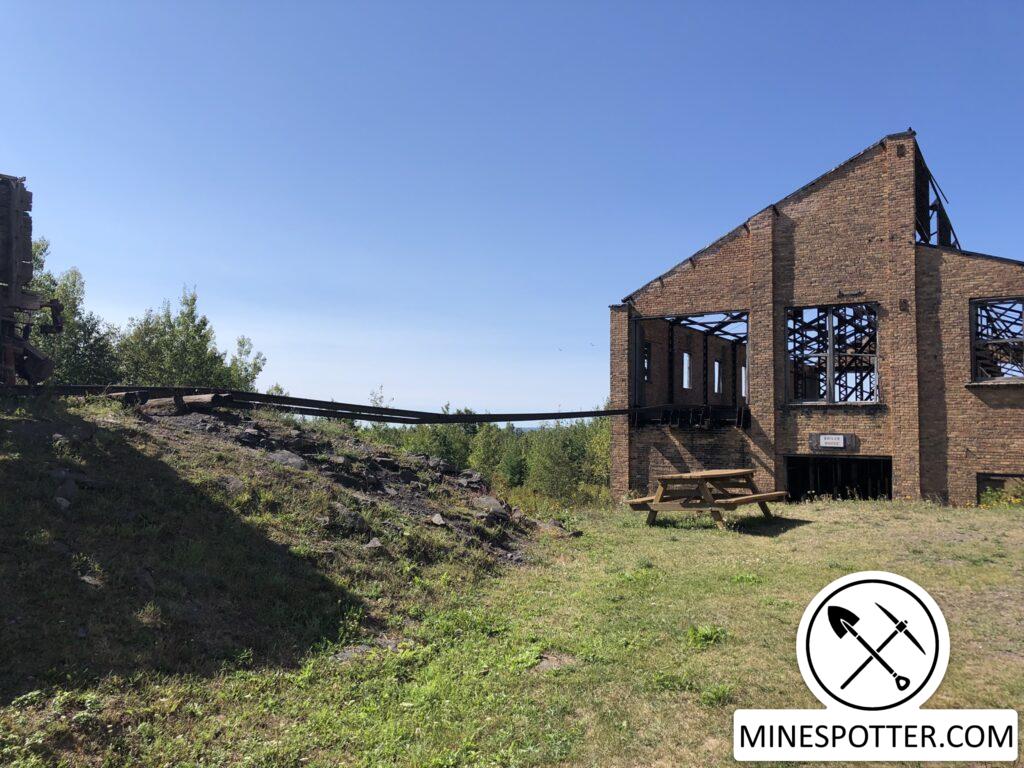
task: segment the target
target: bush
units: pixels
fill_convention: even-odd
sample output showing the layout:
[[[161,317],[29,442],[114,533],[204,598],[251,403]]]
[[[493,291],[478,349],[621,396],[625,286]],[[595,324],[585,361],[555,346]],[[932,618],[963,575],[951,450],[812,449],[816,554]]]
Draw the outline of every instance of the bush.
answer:
[[[581,472],[586,449],[577,430],[557,422],[554,426],[541,428],[530,436],[527,457],[528,475],[527,486],[559,501],[570,502],[575,498],[581,482]]]
[[[517,428],[511,423],[502,428],[490,423],[401,426],[374,424],[360,428],[365,438],[376,442],[443,459],[459,469],[470,467],[478,471],[505,496],[517,498],[526,509],[535,510],[574,505],[604,504],[610,502],[610,420],[601,418],[568,422],[555,422],[534,430]],[[371,404],[384,406],[390,403],[379,389],[371,393]],[[473,413],[465,408],[455,413]],[[442,412],[452,412],[447,404]]]
[[[418,425],[402,430],[401,447],[410,453],[419,453],[443,459],[458,468],[463,469],[468,468],[472,441],[479,428],[479,424],[468,424],[451,423],[441,424]],[[470,409],[458,409],[455,414],[473,414]],[[450,405],[446,404],[442,409],[442,413],[451,413]]]
[[[980,504],[985,507],[1004,506],[1024,506],[1024,479],[1008,479],[1002,488],[991,488],[981,493]]]
[[[516,439],[493,424],[485,423],[480,426],[472,440],[469,458],[469,465],[483,475],[489,482],[493,482],[500,464],[505,453],[509,438]]]
[[[528,468],[526,452],[526,436],[510,424],[506,429],[507,437],[502,457],[498,465],[497,472],[502,482],[509,488],[520,488],[527,482]]]

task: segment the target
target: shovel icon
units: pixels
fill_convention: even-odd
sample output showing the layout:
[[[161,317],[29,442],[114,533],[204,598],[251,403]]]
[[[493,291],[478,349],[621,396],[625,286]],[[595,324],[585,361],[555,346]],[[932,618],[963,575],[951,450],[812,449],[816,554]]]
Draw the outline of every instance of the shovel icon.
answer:
[[[830,605],[827,611],[827,617],[832,628],[838,637],[842,638],[848,633],[854,637],[868,652],[894,679],[897,689],[902,691],[907,689],[910,682],[908,678],[897,673],[887,661],[855,630],[854,626],[859,621],[859,617],[848,609],[835,605]]]

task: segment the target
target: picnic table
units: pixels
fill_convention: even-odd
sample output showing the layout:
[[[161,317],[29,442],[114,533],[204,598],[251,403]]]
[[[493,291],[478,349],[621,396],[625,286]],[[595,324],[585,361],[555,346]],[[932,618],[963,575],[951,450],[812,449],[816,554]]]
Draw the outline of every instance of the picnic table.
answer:
[[[659,512],[693,510],[691,511],[708,511],[720,529],[725,527],[722,511],[748,504],[757,504],[766,517],[772,518],[767,502],[783,500],[787,495],[786,491],[759,492],[753,480],[755,469],[713,469],[686,473],[657,476],[657,489],[653,495],[627,501],[628,505],[635,510],[647,512],[647,525],[653,525]]]

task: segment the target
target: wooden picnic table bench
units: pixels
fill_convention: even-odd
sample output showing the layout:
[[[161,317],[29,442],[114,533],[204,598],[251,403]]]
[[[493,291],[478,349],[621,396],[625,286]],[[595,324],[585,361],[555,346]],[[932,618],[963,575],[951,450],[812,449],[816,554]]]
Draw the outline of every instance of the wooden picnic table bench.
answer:
[[[784,491],[760,492],[753,481],[754,469],[715,469],[685,473],[657,476],[657,489],[653,495],[626,501],[632,509],[647,512],[647,525],[653,525],[659,512],[670,511],[708,511],[720,529],[726,527],[721,511],[749,504],[757,504],[766,517],[772,517],[767,502],[783,500],[788,494]]]

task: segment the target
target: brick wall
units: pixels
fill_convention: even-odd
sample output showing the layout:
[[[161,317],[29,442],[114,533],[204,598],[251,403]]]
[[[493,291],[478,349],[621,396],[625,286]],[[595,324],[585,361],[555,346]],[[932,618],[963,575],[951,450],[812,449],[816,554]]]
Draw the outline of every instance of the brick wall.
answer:
[[[707,432],[650,427],[629,430],[625,423],[613,430],[615,489],[647,491],[655,473],[718,466],[754,466],[762,487],[782,487],[786,454],[808,454],[811,433],[848,432],[858,435],[858,446],[847,453],[892,457],[895,497],[935,496],[962,503],[974,500],[976,472],[1024,472],[1024,387],[964,387],[969,378],[969,298],[1024,293],[1024,266],[1004,261],[914,245],[915,139],[911,133],[892,136],[804,189],[749,219],[745,224],[630,296],[628,304],[612,310],[613,357],[628,358],[628,314],[646,317],[740,310],[749,311],[749,399],[752,421],[750,430],[720,429]],[[878,307],[878,366],[880,395],[878,404],[796,406],[787,403],[785,311],[787,307],[872,302]],[[628,368],[613,364],[612,390],[626,403],[629,398]],[[668,392],[666,374],[652,371],[659,394]],[[690,342],[676,330],[676,357]],[[693,353],[695,385],[700,385],[700,356]],[[658,344],[667,345],[667,331],[659,331]],[[652,364],[668,365],[657,352]],[[679,370],[673,386],[681,397]]]
[[[920,414],[922,494],[956,504],[972,504],[976,498],[976,478],[978,473],[1024,474],[1024,384],[993,384],[967,386],[971,379],[971,340],[970,303],[972,299],[1024,296],[1024,264],[940,248],[917,246],[916,273],[918,294],[917,321],[920,341],[918,364],[922,408]]]
[[[610,307],[610,389],[609,406],[613,409],[630,407],[630,324],[628,307],[622,305]],[[614,496],[621,497],[627,493],[630,486],[631,463],[630,458],[630,444],[631,432],[627,416],[613,416],[611,420],[611,488]]]
[[[644,493],[653,492],[657,475],[719,467],[756,467],[750,437],[740,430],[732,429],[698,430],[679,429],[663,426],[650,426],[636,430],[630,445],[630,458],[635,469],[632,489]]]

